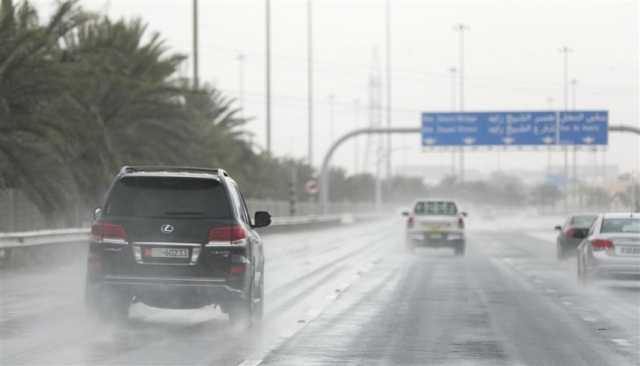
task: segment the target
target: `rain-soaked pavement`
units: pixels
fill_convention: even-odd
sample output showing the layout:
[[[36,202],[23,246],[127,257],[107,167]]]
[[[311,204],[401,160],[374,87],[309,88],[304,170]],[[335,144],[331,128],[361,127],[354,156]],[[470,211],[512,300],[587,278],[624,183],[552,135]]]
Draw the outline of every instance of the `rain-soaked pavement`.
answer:
[[[576,285],[574,260],[556,262],[551,223],[541,219],[539,225],[519,225],[517,221],[501,225],[470,222],[466,258],[455,257],[447,250],[420,250],[410,255],[403,250],[401,221],[395,220],[328,229],[266,236],[266,313],[262,329],[246,331],[230,328],[225,316],[212,308],[185,311],[153,309],[139,304],[132,307],[129,325],[105,325],[87,317],[82,307],[83,253],[64,268],[0,272],[0,365],[415,365],[640,365],[640,281],[607,281],[587,289]]]

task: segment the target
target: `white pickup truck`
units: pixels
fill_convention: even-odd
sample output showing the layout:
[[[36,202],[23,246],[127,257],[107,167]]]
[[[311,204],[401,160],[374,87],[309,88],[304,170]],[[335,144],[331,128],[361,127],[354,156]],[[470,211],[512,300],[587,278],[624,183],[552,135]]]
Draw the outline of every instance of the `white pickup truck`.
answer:
[[[460,212],[456,203],[450,200],[426,199],[416,201],[413,205],[411,212],[403,212],[403,216],[407,217],[406,228],[406,241],[408,249],[412,252],[417,246],[430,247],[448,247],[453,249],[456,256],[464,256],[466,247],[465,230],[464,218],[468,215],[464,212]]]

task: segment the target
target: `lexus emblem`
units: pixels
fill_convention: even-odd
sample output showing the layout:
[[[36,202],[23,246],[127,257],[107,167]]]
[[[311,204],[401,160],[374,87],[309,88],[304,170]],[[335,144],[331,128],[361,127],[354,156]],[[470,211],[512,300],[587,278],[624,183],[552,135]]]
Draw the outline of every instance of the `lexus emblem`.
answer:
[[[164,224],[166,225],[162,225],[160,229],[162,233],[169,234],[173,232],[175,228],[173,227],[175,226],[168,224]]]

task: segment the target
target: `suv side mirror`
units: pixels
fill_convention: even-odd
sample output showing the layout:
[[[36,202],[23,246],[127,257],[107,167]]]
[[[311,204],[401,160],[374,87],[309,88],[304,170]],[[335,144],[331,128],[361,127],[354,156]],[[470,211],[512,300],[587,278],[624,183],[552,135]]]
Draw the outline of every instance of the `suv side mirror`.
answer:
[[[554,230],[559,231],[563,230],[562,229],[562,227],[558,225],[554,227]]]
[[[403,217],[407,217],[410,216],[409,212],[407,211],[403,211],[402,214]]]
[[[97,220],[101,215],[102,214],[102,210],[99,206],[98,208],[95,208],[93,212],[93,220]]]
[[[253,227],[256,228],[265,227],[270,225],[271,223],[271,216],[268,212],[264,211],[256,211],[255,214]]]
[[[467,212],[463,212],[460,214],[464,217],[467,217],[468,215],[468,213]]]

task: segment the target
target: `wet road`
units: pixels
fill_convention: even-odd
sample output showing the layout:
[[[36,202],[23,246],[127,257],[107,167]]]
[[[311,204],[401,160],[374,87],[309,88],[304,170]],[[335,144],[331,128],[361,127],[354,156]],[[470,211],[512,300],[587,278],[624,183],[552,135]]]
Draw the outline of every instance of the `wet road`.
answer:
[[[640,365],[640,282],[608,281],[587,289],[577,286],[574,261],[556,262],[555,250],[548,222],[518,230],[512,225],[469,224],[467,257],[455,257],[447,250],[419,250],[413,255],[403,252],[402,225],[396,220],[314,231],[266,236],[266,319],[260,332],[231,329],[224,315],[211,308],[190,311],[160,310],[137,304],[131,308],[132,323],[126,326],[103,325],[87,317],[82,307],[83,261],[82,255],[68,267],[44,271],[1,272],[0,282],[0,365],[239,365]]]

